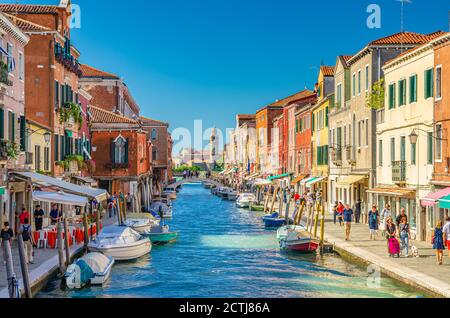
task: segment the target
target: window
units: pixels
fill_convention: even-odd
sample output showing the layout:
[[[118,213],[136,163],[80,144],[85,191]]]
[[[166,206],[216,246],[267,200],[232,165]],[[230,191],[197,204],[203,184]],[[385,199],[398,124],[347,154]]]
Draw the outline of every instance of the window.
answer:
[[[434,94],[433,89],[434,91],[433,78],[433,69],[430,69],[425,71],[425,78],[424,82],[425,90],[424,95],[426,100],[427,99],[433,97]]]
[[[370,76],[369,73],[369,67],[370,66],[366,65],[365,70],[365,88],[366,92],[369,91],[370,80],[369,77]]]
[[[391,161],[392,163],[395,162],[396,155],[395,152],[395,138],[391,138]]]
[[[370,120],[366,119],[365,124],[366,141],[366,146],[369,146],[369,121]]]
[[[329,125],[329,107],[326,107],[325,112],[325,126],[328,127]]]
[[[406,105],[406,81],[405,79],[398,81],[398,94],[399,106],[403,106]]]
[[[427,140],[428,144],[427,151],[427,162],[429,165],[433,164],[433,133],[431,132],[430,131],[427,135]]]
[[[5,129],[4,110],[3,108],[0,108],[0,139],[4,139],[5,137]]]
[[[59,106],[58,107],[61,105],[60,102],[60,86],[58,81],[55,81],[54,89],[55,101],[55,106]]]
[[[409,78],[409,93],[410,91],[409,98],[409,102],[412,103],[417,102],[417,75],[414,75]]]
[[[24,58],[23,53],[19,53],[19,78],[20,80],[24,80]]]
[[[378,160],[378,162],[380,167],[383,166],[383,141],[381,140],[379,140],[379,144],[378,157],[379,155]]]
[[[417,158],[416,151],[416,144],[412,144],[411,142],[411,163],[412,165],[416,165],[416,156]]]
[[[9,112],[9,140],[14,142],[15,141],[16,123],[16,116],[13,112]]]
[[[361,121],[358,121],[358,147],[360,148],[362,144],[362,125]]]
[[[396,96],[395,98],[396,92],[396,87],[395,83],[389,85],[389,109],[394,109],[396,106]]]
[[[157,131],[154,127],[154,129],[152,129],[151,135],[151,139],[154,140],[158,139],[157,138]]]
[[[340,82],[337,86],[336,92],[337,91],[336,101],[336,105],[337,109],[340,109],[342,105],[341,102],[342,104],[342,85]]]
[[[128,148],[127,141],[121,136],[119,136],[114,142],[114,163],[122,164],[127,163],[128,160],[127,155],[127,146]]]
[[[37,145],[35,147],[35,169],[36,171],[40,171],[41,169],[41,146]]]
[[[352,77],[352,96],[355,97],[356,95],[356,74],[354,73]]]
[[[402,161],[406,161],[406,138],[407,137],[403,136],[401,138],[401,145],[400,150],[401,154],[401,158],[400,160]]]
[[[50,148],[48,147],[44,147],[44,169],[45,171],[49,171],[50,169]]]
[[[436,97],[437,99],[441,99],[442,97],[442,67],[440,66],[439,65],[436,69]]]
[[[441,161],[442,159],[442,136],[443,138],[442,129],[442,124],[437,124],[436,127],[436,160]]]
[[[357,83],[358,87],[358,95],[361,95],[361,70],[359,70],[358,73],[358,85]]]
[[[152,151],[152,161],[157,161],[158,159],[158,152],[156,148],[153,148]]]
[[[11,73],[14,69],[14,63],[13,54],[12,50],[13,48],[12,44],[8,43],[7,44],[7,54],[8,52],[7,62],[8,66],[7,64],[8,72]]]
[[[54,135],[54,161],[60,161],[59,142],[60,139],[58,135]]]

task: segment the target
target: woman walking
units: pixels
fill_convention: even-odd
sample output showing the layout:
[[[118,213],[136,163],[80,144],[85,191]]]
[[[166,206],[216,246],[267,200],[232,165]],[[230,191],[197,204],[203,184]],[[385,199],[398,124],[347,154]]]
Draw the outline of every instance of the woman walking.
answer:
[[[388,252],[390,257],[394,257],[395,256],[400,257],[400,246],[398,241],[396,237],[396,226],[393,221],[391,217],[387,218],[386,233],[388,248]]]
[[[370,239],[371,240],[376,240],[377,236],[378,236],[379,220],[379,214],[376,206],[374,204],[371,211],[369,211],[368,215],[369,219]]]
[[[404,251],[404,255],[407,259],[409,256],[409,249],[410,231],[410,227],[408,223],[406,218],[402,218],[399,228],[399,232],[401,243],[402,250]]]
[[[438,266],[443,264],[443,250],[445,249],[444,244],[443,221],[438,221],[438,222],[434,231],[433,240],[433,249],[437,250],[436,251],[436,254]]]

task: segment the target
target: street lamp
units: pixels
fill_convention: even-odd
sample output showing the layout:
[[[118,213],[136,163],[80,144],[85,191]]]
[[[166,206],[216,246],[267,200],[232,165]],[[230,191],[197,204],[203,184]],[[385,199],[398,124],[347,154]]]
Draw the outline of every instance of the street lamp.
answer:
[[[50,132],[47,132],[43,134],[44,138],[44,139],[47,144],[49,144],[51,140],[51,136]]]
[[[411,144],[415,145],[417,144],[419,135],[417,134],[416,130],[413,130],[409,137],[410,139]]]

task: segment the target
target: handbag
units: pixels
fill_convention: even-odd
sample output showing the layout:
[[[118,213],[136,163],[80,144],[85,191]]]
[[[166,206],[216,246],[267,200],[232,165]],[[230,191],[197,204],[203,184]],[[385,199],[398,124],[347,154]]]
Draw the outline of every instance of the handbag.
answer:
[[[379,226],[379,228],[381,231],[385,231],[386,229],[386,224],[383,222],[381,222]]]

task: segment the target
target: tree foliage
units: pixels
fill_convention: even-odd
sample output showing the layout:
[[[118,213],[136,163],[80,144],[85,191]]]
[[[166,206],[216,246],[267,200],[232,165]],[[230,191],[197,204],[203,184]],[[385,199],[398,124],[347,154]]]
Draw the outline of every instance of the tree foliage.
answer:
[[[367,107],[375,110],[379,110],[385,107],[385,82],[383,78],[373,84],[372,91],[366,95],[366,105]]]

